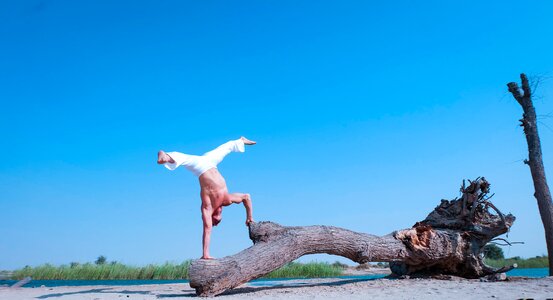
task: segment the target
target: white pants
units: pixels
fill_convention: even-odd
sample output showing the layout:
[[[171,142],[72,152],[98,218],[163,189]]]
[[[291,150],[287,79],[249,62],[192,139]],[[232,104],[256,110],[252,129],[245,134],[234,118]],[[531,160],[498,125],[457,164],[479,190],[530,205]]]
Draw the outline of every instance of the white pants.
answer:
[[[166,152],[176,163],[164,163],[165,167],[170,170],[174,170],[180,166],[184,166],[198,177],[208,170],[216,167],[223,159],[227,155],[231,152],[245,152],[245,147],[242,139],[237,139],[223,144],[215,149],[206,153],[201,156],[184,154],[179,152]]]

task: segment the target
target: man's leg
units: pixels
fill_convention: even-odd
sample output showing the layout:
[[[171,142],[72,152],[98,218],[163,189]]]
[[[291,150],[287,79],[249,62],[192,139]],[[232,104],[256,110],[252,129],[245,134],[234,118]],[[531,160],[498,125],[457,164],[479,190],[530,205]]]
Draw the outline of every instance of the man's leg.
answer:
[[[256,143],[243,137],[239,139],[230,141],[223,144],[215,149],[204,154],[203,156],[208,158],[212,162],[216,165],[220,163],[223,160],[225,156],[232,152],[244,152],[245,150],[244,145],[252,145]]]
[[[174,170],[180,166],[183,166],[194,173],[197,176],[201,175],[202,172],[206,171],[206,160],[203,156],[190,155],[179,152],[163,152],[166,158],[161,160],[161,162],[158,158],[158,163],[162,163],[166,168],[170,170]]]

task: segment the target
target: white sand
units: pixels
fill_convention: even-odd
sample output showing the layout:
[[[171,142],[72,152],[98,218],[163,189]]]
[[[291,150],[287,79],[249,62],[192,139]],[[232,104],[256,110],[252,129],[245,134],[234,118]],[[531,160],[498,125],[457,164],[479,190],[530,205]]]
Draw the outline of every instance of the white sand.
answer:
[[[529,298],[540,299],[553,298],[553,277],[536,279],[514,278],[504,282],[482,282],[478,280],[457,279],[453,280],[415,279],[391,280],[386,279],[368,280],[336,279],[318,279],[283,281],[277,283],[294,286],[278,286],[272,287],[254,286],[247,284],[225,293],[215,298],[220,300],[235,299],[381,299],[511,299]],[[77,299],[88,299],[92,300],[109,299],[187,299],[195,296],[194,290],[190,288],[188,284],[162,284],[160,285],[121,286],[91,286],[71,287],[0,289],[0,299],[62,299],[66,300]]]

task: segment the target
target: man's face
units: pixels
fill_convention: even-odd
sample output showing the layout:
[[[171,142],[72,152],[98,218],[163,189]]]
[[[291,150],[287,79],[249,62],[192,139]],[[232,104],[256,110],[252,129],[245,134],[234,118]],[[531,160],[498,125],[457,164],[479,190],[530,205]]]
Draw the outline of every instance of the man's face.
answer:
[[[212,222],[213,226],[216,226],[221,222],[222,218],[222,207],[221,207],[215,211],[212,216]]]

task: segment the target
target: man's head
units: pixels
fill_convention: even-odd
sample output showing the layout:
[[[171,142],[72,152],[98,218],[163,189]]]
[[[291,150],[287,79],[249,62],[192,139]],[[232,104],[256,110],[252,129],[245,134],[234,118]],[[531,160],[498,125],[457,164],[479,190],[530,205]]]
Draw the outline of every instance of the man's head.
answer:
[[[219,207],[217,210],[216,209],[212,215],[212,222],[213,226],[216,226],[221,222],[222,218],[222,207]]]

